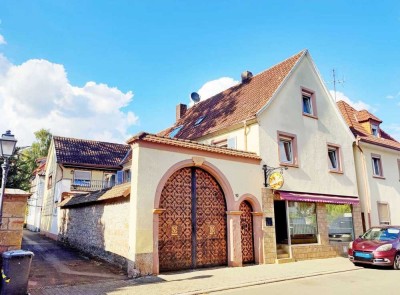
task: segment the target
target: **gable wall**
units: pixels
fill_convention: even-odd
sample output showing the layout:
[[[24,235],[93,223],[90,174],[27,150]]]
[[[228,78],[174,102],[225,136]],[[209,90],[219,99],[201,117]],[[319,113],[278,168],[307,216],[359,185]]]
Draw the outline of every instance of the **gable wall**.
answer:
[[[267,166],[279,167],[279,162],[277,130],[297,135],[299,168],[291,168],[284,172],[285,184],[281,190],[321,193],[354,196],[358,195],[352,148],[353,138],[330,97],[326,93],[312,68],[312,64],[307,54],[277,95],[270,103],[266,110],[259,115],[260,131],[260,155]],[[329,173],[328,166],[327,143],[337,144],[341,146],[344,174]],[[301,86],[315,91],[318,120],[302,115],[302,105]]]

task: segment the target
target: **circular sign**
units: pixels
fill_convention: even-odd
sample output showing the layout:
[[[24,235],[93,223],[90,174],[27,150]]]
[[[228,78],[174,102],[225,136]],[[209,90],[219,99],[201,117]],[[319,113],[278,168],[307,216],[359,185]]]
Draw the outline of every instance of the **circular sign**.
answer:
[[[276,190],[281,188],[283,186],[284,182],[284,180],[283,175],[279,172],[275,172],[271,174],[270,174],[268,178],[268,183],[271,188]]]

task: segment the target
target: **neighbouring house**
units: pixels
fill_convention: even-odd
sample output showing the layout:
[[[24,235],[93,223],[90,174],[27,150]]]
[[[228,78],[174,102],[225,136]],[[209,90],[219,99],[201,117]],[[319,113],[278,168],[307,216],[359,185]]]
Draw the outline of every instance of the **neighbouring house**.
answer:
[[[347,252],[347,242],[362,232],[361,218],[354,159],[352,146],[354,139],[328,91],[308,51],[304,50],[297,54],[257,75],[247,71],[243,73],[241,83],[222,92],[189,108],[184,105],[177,105],[176,123],[170,128],[162,131],[159,135],[175,138],[194,140],[201,143],[254,152],[262,158],[261,164],[276,168],[288,168],[283,173],[285,181],[282,188],[274,191],[269,189],[264,192],[262,198],[263,216],[269,219],[262,223],[263,235],[264,263],[281,262],[285,258],[299,260],[304,259],[330,257]],[[351,222],[340,222],[342,218]]]
[[[353,149],[355,160],[359,192],[362,206],[363,225],[365,229],[372,226],[394,224],[400,224],[400,143],[379,127],[383,121],[366,110],[357,111],[347,103],[341,100],[337,104],[347,124],[354,135],[355,141]]]
[[[85,192],[90,192],[112,187],[123,182],[130,181],[130,169],[124,169],[122,162],[128,155],[130,149],[129,145],[63,137],[57,136],[53,136],[50,146],[46,164],[45,187],[42,208],[40,231],[44,234],[52,238],[57,239],[60,225],[60,211],[58,204],[67,196],[71,194],[77,194]]]
[[[27,229],[35,232],[40,230],[40,226],[42,207],[44,191],[45,176],[46,168],[46,157],[44,157],[36,160],[38,167],[33,171],[31,181],[31,187],[30,191],[31,195],[28,199],[27,207],[27,212],[26,225]]]

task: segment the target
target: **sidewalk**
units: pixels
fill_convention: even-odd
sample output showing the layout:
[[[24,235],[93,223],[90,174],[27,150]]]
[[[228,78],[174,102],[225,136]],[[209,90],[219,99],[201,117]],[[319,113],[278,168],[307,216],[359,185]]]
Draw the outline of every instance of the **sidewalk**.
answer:
[[[46,288],[32,292],[31,295],[40,294],[50,295],[77,294],[112,294],[116,295],[129,294],[141,295],[158,294],[168,295],[169,294],[201,294],[242,287],[263,284],[280,281],[297,279],[301,278],[340,272],[353,271],[359,269],[349,262],[346,258],[339,257],[329,259],[304,261],[292,263],[275,265],[261,265],[233,268],[224,267],[220,268],[197,270],[174,273],[163,274],[156,277],[145,277],[137,279],[106,282],[72,286]]]

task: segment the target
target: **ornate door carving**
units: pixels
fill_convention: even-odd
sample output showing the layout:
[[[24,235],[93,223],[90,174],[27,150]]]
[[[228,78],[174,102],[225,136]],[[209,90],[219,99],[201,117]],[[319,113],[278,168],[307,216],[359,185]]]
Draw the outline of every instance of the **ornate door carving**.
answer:
[[[160,208],[165,209],[159,218],[159,239],[158,243],[159,253],[159,266],[161,271],[175,270],[220,265],[226,265],[227,261],[226,216],[226,209],[224,196],[220,187],[216,181],[210,174],[199,168],[183,168],[172,175],[168,180],[161,193]]]
[[[249,202],[243,201],[240,205],[239,211],[242,211],[240,218],[241,226],[241,234],[242,256],[242,261],[244,264],[249,263],[254,263],[255,259],[254,258],[254,248],[253,227],[253,223],[252,208]]]
[[[196,249],[196,266],[201,267],[223,265],[227,264],[226,209],[224,196],[220,187],[214,178],[204,170],[196,169]]]
[[[159,265],[160,271],[174,270],[192,268],[192,230],[191,191],[191,168],[185,168],[176,172],[169,178],[162,191],[160,202],[160,207],[166,210],[159,216],[159,238],[158,242],[159,252]]]

